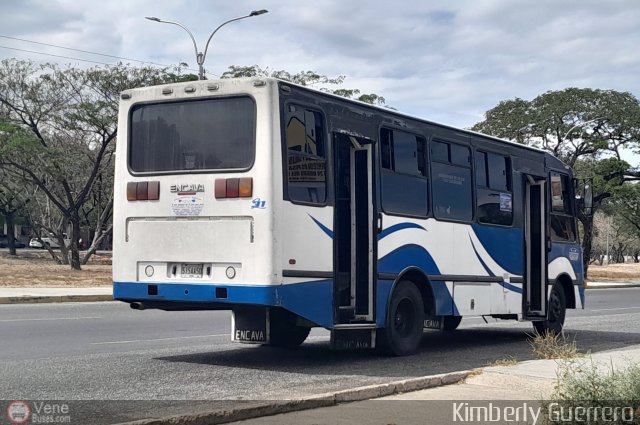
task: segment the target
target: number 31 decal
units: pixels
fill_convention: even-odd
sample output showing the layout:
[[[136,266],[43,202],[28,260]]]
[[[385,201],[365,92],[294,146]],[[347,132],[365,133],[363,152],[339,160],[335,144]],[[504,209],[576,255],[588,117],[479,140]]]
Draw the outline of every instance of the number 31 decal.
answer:
[[[252,204],[251,209],[265,209],[266,207],[266,200],[262,200],[261,198],[256,198],[252,200]]]

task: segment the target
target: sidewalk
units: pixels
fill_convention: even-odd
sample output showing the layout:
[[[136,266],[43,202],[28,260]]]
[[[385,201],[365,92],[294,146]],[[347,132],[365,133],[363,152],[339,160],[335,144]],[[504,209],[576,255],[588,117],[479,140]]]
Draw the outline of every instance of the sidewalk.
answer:
[[[112,286],[102,286],[100,287],[79,287],[67,288],[63,287],[49,288],[20,288],[4,287],[0,288],[0,304],[37,303],[68,302],[81,302],[112,301]]]
[[[323,425],[352,424],[359,425],[378,424],[382,425],[393,424],[397,425],[427,423],[432,424],[449,424],[462,419],[471,412],[470,408],[491,406],[495,409],[506,407],[522,408],[521,415],[528,415],[526,423],[542,423],[542,418],[534,416],[538,412],[539,400],[550,395],[554,388],[560,360],[533,360],[519,363],[512,366],[487,367],[470,376],[462,383],[437,387],[370,400],[258,418],[231,423],[238,425],[267,425],[306,424]],[[604,370],[623,368],[631,362],[640,362],[640,345],[621,350],[615,350],[596,353],[578,360],[588,364],[592,361],[602,366]],[[504,420],[498,423],[510,423]]]
[[[44,287],[40,288],[22,288],[6,287],[0,288],[0,304],[33,303],[64,302],[81,302],[104,301],[112,301],[112,286],[102,286],[100,287],[75,287],[67,288],[63,287],[49,288]],[[640,282],[622,282],[612,281],[610,282],[589,282],[586,289],[636,288],[640,288]]]

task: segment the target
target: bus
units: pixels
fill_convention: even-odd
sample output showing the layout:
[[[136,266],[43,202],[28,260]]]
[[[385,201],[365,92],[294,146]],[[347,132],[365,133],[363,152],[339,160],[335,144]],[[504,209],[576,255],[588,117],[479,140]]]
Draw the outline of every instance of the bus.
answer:
[[[584,308],[583,261],[576,226],[577,205],[572,171],[558,159],[542,150],[463,130],[271,78],[247,78],[198,81],[132,89],[121,92],[115,174],[113,242],[113,295],[135,309],[188,310],[231,310],[232,341],[287,347],[300,346],[314,326],[329,329],[332,348],[377,348],[394,356],[416,352],[426,328],[454,331],[466,315],[532,322],[537,331],[561,331],[567,309]]]

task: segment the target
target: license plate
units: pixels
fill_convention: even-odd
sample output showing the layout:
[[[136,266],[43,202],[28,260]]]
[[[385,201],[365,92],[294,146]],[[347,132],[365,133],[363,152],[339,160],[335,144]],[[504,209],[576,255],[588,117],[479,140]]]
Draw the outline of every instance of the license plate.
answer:
[[[186,278],[202,278],[203,274],[203,263],[197,264],[184,264],[184,262],[181,266],[181,277]]]

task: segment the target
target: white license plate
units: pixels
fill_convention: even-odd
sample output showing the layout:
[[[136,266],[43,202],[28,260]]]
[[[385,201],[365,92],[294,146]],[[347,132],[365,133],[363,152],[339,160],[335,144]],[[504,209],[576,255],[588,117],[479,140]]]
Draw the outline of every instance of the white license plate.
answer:
[[[203,274],[203,263],[197,264],[189,264],[183,263],[181,266],[181,277],[186,278],[202,278]]]

